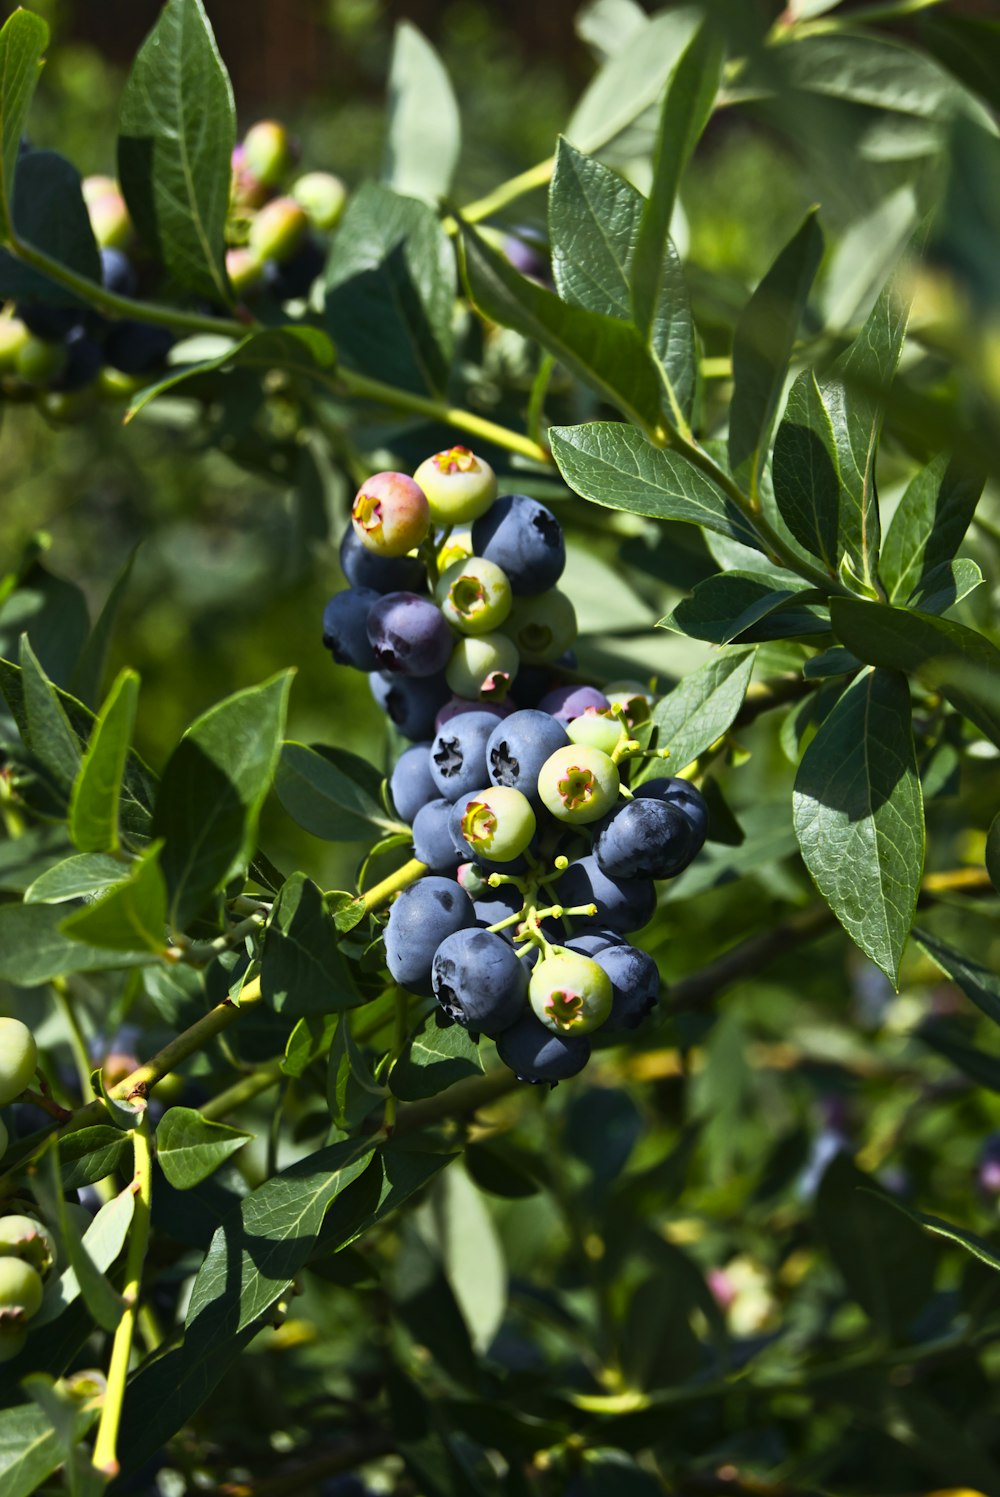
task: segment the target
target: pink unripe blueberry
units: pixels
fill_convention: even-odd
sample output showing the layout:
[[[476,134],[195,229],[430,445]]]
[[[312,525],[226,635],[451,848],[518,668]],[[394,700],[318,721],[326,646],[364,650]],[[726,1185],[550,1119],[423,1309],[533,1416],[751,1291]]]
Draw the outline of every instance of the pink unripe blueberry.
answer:
[[[423,461],[413,475],[426,494],[435,523],[443,525],[462,524],[472,521],[486,512],[497,495],[497,480],[490,465],[466,447],[458,445],[435,454]]]
[[[124,198],[114,183],[104,191],[91,193],[86,199],[89,219],[94,237],[100,248],[124,248],[132,238],[132,225]]]
[[[231,183],[230,192],[232,205],[240,210],[260,208],[268,199],[269,191],[265,184],[258,179],[248,166],[244,147],[241,142],[234,147],[231,157]]]
[[[245,296],[258,289],[262,282],[264,270],[263,262],[247,247],[236,247],[228,250],[225,257],[227,274],[234,291],[238,296]]]
[[[292,187],[291,194],[302,207],[313,227],[323,232],[331,231],[341,219],[347,196],[347,188],[340,178],[330,172],[316,171],[301,176]]]
[[[242,143],[243,159],[246,166],[257,180],[267,187],[274,188],[279,186],[293,164],[295,154],[291,139],[285,127],[279,121],[265,120],[253,125],[247,132]]]
[[[584,1034],[596,1029],[610,1014],[613,998],[612,982],[605,971],[592,959],[582,954],[558,949],[554,954],[539,961],[532,972],[529,984],[529,1000],[536,1017],[550,1029],[559,1034],[577,1033]]]
[[[279,197],[266,204],[256,214],[250,224],[248,242],[250,251],[262,260],[272,259],[279,263],[287,261],[300,247],[308,227],[308,220],[303,209],[295,200],[289,197]]]
[[[0,1020],[0,1106],[5,1106],[16,1098],[29,1086],[37,1067],[37,1049],[33,1035],[26,1025],[17,1019],[3,1016]]]
[[[358,492],[352,506],[352,522],[355,533],[366,548],[383,556],[392,557],[404,555],[424,540],[430,528],[430,513],[426,497],[421,489],[408,475],[388,471],[378,473],[367,479]]]
[[[459,639],[446,669],[446,683],[457,696],[476,701],[504,701],[518,668],[519,660],[516,648],[510,639],[499,633],[488,633],[475,637],[467,636]]]
[[[518,857],[529,845],[536,829],[535,815],[528,800],[521,792],[509,787],[492,786],[464,798],[459,826],[462,835],[472,852],[495,862],[508,862]]]
[[[622,724],[618,718],[608,713],[593,709],[587,709],[584,713],[572,720],[566,727],[566,732],[573,743],[595,747],[610,756],[626,735]]]
[[[473,556],[453,563],[440,577],[435,593],[436,600],[449,623],[466,635],[482,635],[495,629],[504,622],[511,610],[512,594],[508,579],[499,567],[485,559]]]
[[[599,749],[583,745],[573,744],[556,750],[545,762],[538,774],[538,794],[543,804],[559,820],[575,824],[585,824],[598,820],[614,807],[618,798],[620,781],[618,769],[610,757]]]
[[[577,621],[574,607],[568,596],[557,588],[551,588],[546,593],[517,597],[504,626],[504,631],[514,640],[521,658],[528,664],[544,664],[555,660],[571,646],[577,635]]]

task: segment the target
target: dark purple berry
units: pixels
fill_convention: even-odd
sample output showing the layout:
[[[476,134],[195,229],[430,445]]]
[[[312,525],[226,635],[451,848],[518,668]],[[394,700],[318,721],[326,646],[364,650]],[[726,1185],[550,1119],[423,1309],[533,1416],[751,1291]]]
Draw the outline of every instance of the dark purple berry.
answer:
[[[451,656],[454,640],[450,629],[437,607],[427,599],[408,592],[396,592],[381,596],[368,615],[368,636],[378,668],[412,677],[431,676],[443,670]]]
[[[477,928],[460,930],[443,941],[434,956],[432,968],[432,985],[439,1004],[452,1019],[470,1030],[495,1037],[514,1023],[523,1014],[527,988],[527,973],[510,945],[497,934]]]
[[[269,259],[264,260],[264,283],[278,301],[284,301],[307,296],[313,283],[321,273],[325,265],[326,252],[314,238],[307,237],[294,254],[284,261]]]
[[[634,789],[633,794],[638,798],[659,800],[678,807],[685,813],[692,825],[695,835],[695,854],[700,851],[706,839],[708,824],[708,807],[700,791],[687,780],[676,777],[663,777],[648,780]]]
[[[323,617],[323,644],[330,651],[335,662],[365,671],[376,669],[375,656],[368,638],[367,626],[370,612],[381,596],[373,590],[366,588],[348,588],[335,594],[326,605]]]
[[[657,1004],[660,988],[660,978],[656,963],[647,953],[629,944],[623,943],[605,946],[593,954],[593,959],[607,974],[611,981],[613,995],[611,1012],[602,1027],[606,1031],[616,1032],[637,1028]]]
[[[131,319],[124,319],[111,327],[105,346],[105,357],[108,364],[123,373],[136,375],[145,374],[163,364],[175,340],[174,335],[168,328]]]
[[[64,365],[58,377],[52,381],[53,388],[64,391],[73,391],[85,388],[96,378],[100,370],[104,356],[100,343],[88,333],[82,322],[72,328],[66,336],[65,343],[66,357]]]
[[[497,1038],[497,1050],[500,1058],[522,1081],[554,1085],[577,1074],[586,1064],[590,1056],[590,1042],[586,1035],[572,1034],[556,1034],[536,1018],[533,1012],[527,1012]]]
[[[610,705],[607,699],[597,688],[586,685],[564,685],[555,688],[546,694],[538,704],[538,710],[549,714],[562,723],[569,723],[589,709],[606,712]]]
[[[603,928],[596,928],[578,932],[562,943],[569,949],[582,954],[593,957],[599,952],[613,946],[622,946],[626,944],[624,936],[612,930]]]
[[[138,291],[138,276],[130,259],[122,250],[105,246],[100,251],[103,287],[118,295],[134,298]]]
[[[553,514],[538,501],[523,495],[509,495],[498,498],[486,513],[474,522],[472,529],[473,553],[493,562],[506,574],[515,595],[542,593],[557,582],[565,566],[565,545],[561,527]]]

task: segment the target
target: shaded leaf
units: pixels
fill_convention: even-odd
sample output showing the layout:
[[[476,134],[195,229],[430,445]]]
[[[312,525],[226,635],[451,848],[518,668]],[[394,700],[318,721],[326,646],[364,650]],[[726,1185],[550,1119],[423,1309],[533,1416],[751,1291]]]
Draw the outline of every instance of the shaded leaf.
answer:
[[[119,1129],[102,1124],[76,1130],[60,1139],[60,1170],[63,1188],[70,1190],[101,1180],[118,1169],[129,1148],[128,1142]]]
[[[423,1022],[411,1039],[390,1074],[389,1083],[392,1092],[403,1100],[411,1101],[436,1095],[457,1081],[483,1073],[484,1068],[478,1048],[462,1025],[438,1026],[435,1013],[431,1013]]]
[[[420,1223],[439,1257],[469,1333],[473,1347],[481,1355],[487,1351],[502,1323],[507,1304],[507,1272],[503,1249],[492,1220],[479,1192],[459,1164],[445,1172],[435,1186]]]
[[[167,890],[160,862],[161,844],[154,844],[129,870],[127,879],[111,888],[93,903],[65,918],[62,925],[64,933],[93,947],[102,947],[121,952],[148,952],[162,956],[166,948]]]
[[[724,645],[742,635],[751,640],[788,637],[792,635],[829,632],[829,619],[821,609],[805,606],[824,602],[823,594],[797,583],[791,575],[777,583],[759,574],[737,570],[723,573],[699,583],[689,598],[681,600],[659,624],[693,637]]]
[[[61,788],[69,791],[75,779],[81,760],[80,744],[63,709],[59,694],[40,666],[27,636],[23,634],[20,644],[21,679],[27,726],[27,743]]]
[[[970,957],[925,930],[914,927],[913,938],[921,948],[982,1012],[1000,1026],[1000,975],[976,962]]]
[[[397,192],[435,203],[447,194],[459,155],[461,130],[458,107],[448,75],[435,49],[415,26],[404,20],[397,22],[388,79],[388,134],[383,179]]]
[[[373,829],[393,834],[405,830],[401,824],[387,817],[380,804],[373,798],[367,785],[349,776],[335,759],[325,751],[296,742],[284,742],[275,777],[275,789],[282,806],[295,821],[314,836],[334,841],[351,841],[369,839]]]
[[[118,815],[122,783],[134,726],[140,677],[127,668],[120,673],[97,719],[71,792],[67,827],[73,842],[84,853],[116,852],[119,846]]]
[[[346,1019],[342,1018],[337,1028],[330,1051],[327,1081],[327,1098],[332,1120],[338,1127],[347,1132],[353,1132],[386,1097],[385,1089],[374,1082],[370,1069],[355,1042]]]
[[[910,607],[926,613],[939,614],[961,601],[983,582],[983,573],[977,564],[969,558],[959,558],[944,562],[933,568],[925,575],[907,603]]]
[[[657,728],[657,747],[671,751],[667,763],[651,761],[652,775],[674,775],[693,761],[731,726],[743,703],[753,670],[755,653],[752,649],[734,649],[718,655],[697,670],[690,673],[655,705],[652,716]],[[639,778],[650,778],[651,774],[647,773]]]
[[[294,1017],[325,1014],[350,1007],[362,1001],[351,979],[350,972],[338,946],[336,926],[318,887],[302,873],[295,873],[284,884],[273,907],[265,932],[261,961],[261,985],[265,1000],[278,1012]]]
[[[10,207],[21,140],[49,38],[49,29],[43,18],[32,11],[18,8],[8,18],[0,31],[0,196],[0,221],[5,238],[10,232]]]
[[[148,955],[89,946],[64,934],[61,927],[66,917],[66,910],[58,905],[0,904],[0,979],[28,987],[38,986],[56,977],[84,971],[107,970],[134,965],[149,959]]]
[[[24,892],[24,903],[59,903],[82,897],[93,897],[121,882],[127,871],[127,865],[117,858],[104,854],[78,854],[56,863],[38,876]]]
[[[134,1211],[135,1195],[127,1186],[100,1208],[82,1236],[79,1249],[97,1274],[104,1275],[117,1260],[126,1242]],[[32,1322],[35,1327],[50,1323],[65,1311],[82,1293],[80,1279],[72,1264],[47,1286],[42,1307]],[[101,1127],[82,1131],[92,1134],[99,1133],[112,1135],[118,1140],[117,1153],[119,1160],[129,1149],[128,1142],[118,1130]],[[60,1145],[60,1161],[63,1186],[68,1186],[66,1139]],[[105,1160],[112,1156],[112,1146],[105,1143],[97,1151],[100,1158]]]
[[[136,545],[115,579],[93,628],[89,633],[71,676],[70,685],[76,696],[87,706],[96,706],[101,697],[106,658],[111,638],[122,602],[129,583],[138,547]]]
[[[26,1403],[0,1410],[0,1486],[5,1497],[27,1497],[36,1492],[64,1462],[65,1454],[61,1441],[49,1418],[36,1403]],[[82,1439],[96,1420],[100,1410],[100,1401],[96,1396],[80,1408],[77,1436]]]
[[[156,1156],[162,1170],[171,1185],[180,1190],[189,1189],[207,1178],[233,1154],[243,1147],[252,1134],[203,1118],[199,1110],[181,1106],[169,1107],[157,1125],[155,1134]]]
[[[308,378],[331,367],[335,361],[335,350],[329,338],[320,329],[303,326],[288,326],[254,331],[239,342],[227,344],[218,354],[176,368],[132,397],[124,418],[126,424],[153,400],[207,374],[241,368],[262,370],[279,369]]]
[[[79,172],[67,159],[52,151],[31,150],[20,157],[15,173],[12,208],[15,230],[20,240],[76,273],[100,285],[101,263],[81,189]],[[0,251],[0,294],[1,298],[82,307],[87,306],[86,298],[71,291],[42,272],[18,260],[10,251]]]

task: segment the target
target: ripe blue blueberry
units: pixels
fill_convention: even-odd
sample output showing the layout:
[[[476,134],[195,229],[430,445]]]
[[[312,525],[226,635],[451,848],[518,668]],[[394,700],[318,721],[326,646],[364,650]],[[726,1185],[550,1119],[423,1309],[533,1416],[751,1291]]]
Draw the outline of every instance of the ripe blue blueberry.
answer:
[[[513,705],[506,701],[473,701],[453,696],[440,711],[436,720],[436,730],[440,731],[444,726],[455,718],[469,712],[488,712],[496,721],[512,714],[515,709]]]
[[[382,594],[398,591],[418,593],[425,587],[426,581],[423,565],[418,558],[404,555],[391,557],[379,555],[363,544],[351,525],[345,532],[340,546],[339,559],[342,572],[349,586],[370,588]]]
[[[430,600],[409,592],[397,592],[381,596],[368,614],[368,636],[378,668],[413,677],[432,676],[446,667],[452,654],[453,636],[440,611]]]
[[[700,791],[688,781],[677,777],[663,777],[648,780],[633,791],[636,797],[658,800],[679,807],[690,820],[695,836],[695,854],[700,851],[706,839],[708,824],[708,807]]]
[[[335,662],[365,671],[376,669],[377,662],[369,640],[367,629],[369,614],[381,595],[369,588],[348,588],[335,594],[326,605],[323,617],[323,644],[330,651]]]
[[[518,1021],[497,1038],[498,1056],[522,1081],[554,1085],[579,1073],[590,1058],[590,1042],[583,1034],[556,1034],[537,1019],[533,1012],[526,1012]]]
[[[620,946],[626,944],[624,936],[609,929],[597,927],[597,928],[580,931],[565,941],[566,948],[592,957],[611,946]]]
[[[515,1023],[524,1011],[528,975],[511,946],[497,934],[478,928],[461,930],[443,940],[434,955],[431,981],[438,1003],[452,1019],[469,1030],[495,1037]]]
[[[454,873],[465,853],[456,846],[451,827],[452,802],[442,797],[437,797],[424,804],[417,812],[412,822],[413,855],[435,873]]]
[[[620,779],[617,767],[608,755],[595,748],[572,744],[554,751],[543,764],[538,775],[537,785],[538,795],[544,805],[558,820],[571,824],[586,824],[599,820],[613,808],[618,798]]]
[[[537,807],[540,803],[538,792],[538,775],[543,764],[557,749],[567,746],[569,740],[563,727],[548,714],[538,710],[526,709],[515,712],[494,729],[486,745],[486,766],[489,778],[494,785],[511,787],[520,791]]]
[[[524,895],[513,885],[502,885],[495,889],[486,884],[483,888],[480,877],[480,888],[475,892],[469,890],[478,924],[488,927],[499,924],[513,915],[520,914],[524,904]],[[512,925],[497,933],[509,944],[513,944],[516,926]]]
[[[496,563],[506,575],[515,596],[542,593],[556,584],[565,566],[565,545],[561,527],[551,511],[534,499],[520,494],[500,497],[474,524],[472,534],[475,553]]]
[[[138,294],[138,276],[130,259],[121,249],[107,247],[100,250],[102,282],[105,289],[122,296],[133,298]]]
[[[323,270],[326,259],[325,249],[308,233],[294,252],[287,258],[281,261],[269,258],[263,261],[263,276],[265,285],[274,297],[282,302],[307,296],[314,282]]]
[[[497,720],[491,713],[475,710],[456,716],[439,730],[433,741],[430,752],[431,772],[438,793],[455,802],[459,796],[470,794],[487,781],[487,744],[497,725]]]
[[[612,1005],[610,1014],[603,1026],[605,1031],[616,1032],[637,1028],[657,1004],[660,988],[660,978],[656,964],[649,954],[629,944],[624,943],[616,945],[608,945],[594,953],[593,960],[607,973],[612,985]]]
[[[384,934],[387,966],[394,979],[415,993],[431,994],[430,979],[434,955],[441,942],[456,931],[474,925],[475,918],[471,900],[454,879],[440,876],[427,876],[401,893],[391,908]]]
[[[63,391],[73,391],[81,389],[92,383],[99,373],[105,354],[100,343],[91,335],[83,324],[79,323],[70,330],[65,339],[65,360],[59,374],[53,381],[53,388]]]
[[[431,773],[430,756],[430,742],[413,745],[404,751],[393,769],[389,786],[392,803],[400,819],[409,824],[423,805],[438,796],[439,791]]]
[[[386,672],[374,672],[369,675],[370,688],[377,703],[387,715],[401,734],[411,740],[431,739],[435,730],[435,716],[450,694],[443,674],[419,678],[408,677]]]
[[[538,704],[539,710],[549,713],[565,725],[588,710],[606,711],[610,705],[607,698],[596,688],[585,685],[581,686],[566,685],[555,688],[546,694]]]
[[[656,897],[654,883],[649,879],[616,879],[604,874],[592,854],[571,863],[560,876],[557,886],[560,903],[566,906],[581,906],[593,903],[598,907],[595,916],[572,916],[573,923],[583,928],[607,927],[623,935],[638,930],[649,922],[655,909]]]
[[[678,806],[653,798],[636,798],[619,806],[596,828],[593,846],[594,856],[602,871],[614,878],[647,877],[657,879],[674,877],[687,867],[697,850],[694,830],[690,821]]]

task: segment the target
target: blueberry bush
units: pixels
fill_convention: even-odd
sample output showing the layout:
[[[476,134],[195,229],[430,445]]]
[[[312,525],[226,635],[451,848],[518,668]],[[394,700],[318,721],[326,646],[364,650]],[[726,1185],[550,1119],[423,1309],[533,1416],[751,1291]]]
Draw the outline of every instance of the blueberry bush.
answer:
[[[482,134],[462,153],[479,83],[402,21],[388,57],[382,170],[302,147],[280,119],[237,122],[233,91],[202,0],[166,0],[120,91],[117,146],[91,176],[35,139],[32,100],[51,38],[36,10],[14,9],[0,31],[0,379],[9,459],[0,628],[0,1497],[36,1492],[443,1497],[1000,1493],[1000,934],[1000,503],[1000,23],[975,8],[920,0],[640,6],[633,0],[588,0],[575,22],[589,77],[537,165],[485,182]],[[124,473],[142,500],[127,536],[107,495]]]

